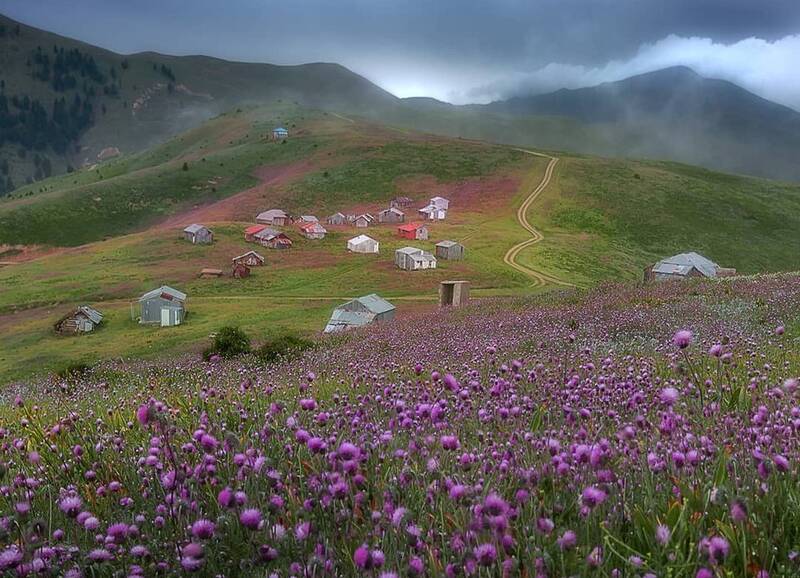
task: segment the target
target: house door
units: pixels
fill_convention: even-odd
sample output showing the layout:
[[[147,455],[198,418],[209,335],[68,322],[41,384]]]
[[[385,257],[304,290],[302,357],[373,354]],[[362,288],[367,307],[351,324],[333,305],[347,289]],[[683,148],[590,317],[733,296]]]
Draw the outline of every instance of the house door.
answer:
[[[167,327],[172,325],[171,318],[171,310],[167,308],[162,308],[160,312],[161,314],[161,327]]]

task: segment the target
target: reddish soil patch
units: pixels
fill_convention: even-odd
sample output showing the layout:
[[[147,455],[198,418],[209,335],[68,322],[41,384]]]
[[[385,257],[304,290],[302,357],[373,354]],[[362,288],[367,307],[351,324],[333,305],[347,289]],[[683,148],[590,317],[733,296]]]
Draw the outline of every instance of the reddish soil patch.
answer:
[[[319,167],[321,162],[316,159],[306,159],[289,164],[263,166],[254,170],[252,174],[261,181],[258,185],[226,198],[209,204],[195,207],[185,212],[174,214],[159,224],[157,228],[171,228],[192,223],[207,223],[225,221],[254,221],[255,215],[259,212],[273,207],[268,206],[270,198],[275,198],[275,189]]]
[[[435,178],[428,176],[400,180],[397,184],[402,194],[419,201],[420,207],[432,197],[437,196],[445,197],[451,201],[450,207],[454,211],[493,213],[500,209],[508,209],[510,201],[519,189],[521,180],[516,174],[506,174],[477,178],[467,179],[456,182],[440,183]]]

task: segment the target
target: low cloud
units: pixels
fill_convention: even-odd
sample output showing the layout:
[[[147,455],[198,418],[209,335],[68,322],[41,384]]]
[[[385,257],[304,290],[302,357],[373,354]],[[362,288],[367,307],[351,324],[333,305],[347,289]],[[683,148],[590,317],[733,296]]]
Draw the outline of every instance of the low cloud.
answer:
[[[510,72],[494,81],[453,96],[454,100],[477,102],[484,102],[521,95],[545,93],[562,88],[579,88],[622,79],[635,75],[677,65],[688,66],[703,76],[731,81],[765,98],[800,110],[800,77],[797,73],[797,58],[800,53],[800,35],[791,35],[772,41],[752,37],[728,44],[716,42],[709,38],[670,35],[656,42],[641,45],[635,55],[627,60],[613,60],[600,67],[552,63],[531,72]]]

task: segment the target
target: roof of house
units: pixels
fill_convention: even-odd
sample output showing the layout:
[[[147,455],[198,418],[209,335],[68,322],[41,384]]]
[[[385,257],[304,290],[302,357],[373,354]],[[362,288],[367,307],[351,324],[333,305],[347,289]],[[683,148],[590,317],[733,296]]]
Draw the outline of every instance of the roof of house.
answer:
[[[254,256],[259,260],[263,262],[265,260],[264,257],[260,255],[260,254],[253,250],[252,250],[240,255],[233,258],[232,257],[232,261],[236,261],[243,258],[251,255]]]
[[[266,226],[254,235],[255,238],[260,239],[264,239],[269,240],[273,238],[283,234],[279,231]]]
[[[399,215],[404,215],[404,212],[400,210],[395,207],[391,207],[389,208],[384,209],[379,213],[395,213]]]
[[[432,254],[428,252],[423,251],[419,251],[419,252],[408,255],[412,260],[417,261],[424,262],[422,261],[436,262],[436,257]]]
[[[418,248],[408,246],[396,250],[396,253],[402,253],[408,255],[412,255],[423,252],[423,250]]]
[[[356,301],[358,301],[373,313],[378,314],[384,313],[395,309],[395,306],[381,297],[374,293],[357,298]]]
[[[322,224],[316,221],[311,221],[309,222],[305,222],[299,225],[299,229],[306,232],[313,231],[317,232],[326,233],[327,231]]]
[[[688,275],[692,268],[696,269],[702,274],[707,277],[715,277],[719,268],[717,264],[703,256],[695,252],[688,252],[679,254],[662,260],[655,264],[652,270],[656,273],[679,275],[683,276]]]
[[[410,197],[406,196],[399,196],[392,199],[396,202],[407,203],[413,202],[413,201]]]
[[[208,228],[201,224],[192,224],[188,226],[182,231],[189,233],[196,233],[204,229]]]
[[[245,230],[245,234],[249,235],[253,235],[261,231],[267,227],[267,225],[261,224],[256,224],[258,225],[253,225],[246,228]]]
[[[349,327],[366,325],[373,321],[375,314],[361,311],[350,311],[337,307],[333,311],[330,319],[324,330],[325,334],[344,330]]]
[[[302,215],[301,217],[300,215],[300,220],[307,222],[316,222],[320,220],[315,216],[311,215]]]
[[[339,217],[346,218],[346,215],[340,212],[337,212],[333,214],[328,218],[334,218]]]
[[[257,215],[257,219],[262,219],[266,220],[268,219],[272,219],[276,217],[280,217],[284,218],[288,217],[287,213],[280,209],[271,209],[260,213]]]
[[[375,218],[370,214],[368,213],[364,213],[356,216],[355,219],[356,220],[363,218],[369,221],[374,221]]]
[[[88,305],[78,306],[77,311],[81,312],[87,316],[93,323],[97,324],[101,322],[103,318],[103,314]]]
[[[449,202],[449,200],[443,197],[439,196],[435,196],[430,199],[431,203],[435,202],[436,201],[445,201]]]
[[[436,244],[437,247],[441,247],[450,248],[455,246],[459,246],[461,244],[454,241],[448,240],[444,240],[437,243]]]
[[[416,230],[424,227],[424,224],[415,222],[409,223],[398,226],[398,230],[409,232],[416,231]]]
[[[348,243],[361,244],[361,243],[370,241],[375,242],[375,239],[372,238],[367,235],[363,234],[362,234],[348,240]]]
[[[430,204],[418,210],[420,211],[418,212],[431,213],[438,211],[445,211],[447,210],[442,207],[440,207],[434,204]]]
[[[187,297],[185,293],[165,285],[152,290],[146,293],[139,298],[139,301],[144,301],[149,299],[158,297],[163,294],[166,294],[179,301],[185,301]]]
[[[277,127],[273,129],[273,132],[288,132],[288,130],[286,128],[282,127]]]

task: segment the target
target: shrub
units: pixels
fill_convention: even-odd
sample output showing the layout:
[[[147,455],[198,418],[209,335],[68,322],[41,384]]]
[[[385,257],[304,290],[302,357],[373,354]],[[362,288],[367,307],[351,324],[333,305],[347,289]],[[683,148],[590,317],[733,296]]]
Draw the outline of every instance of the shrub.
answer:
[[[315,342],[293,334],[282,334],[269,339],[260,346],[256,353],[260,360],[266,363],[276,362],[282,359],[290,358],[301,353],[306,350],[311,349]]]
[[[87,373],[91,368],[90,364],[83,362],[70,362],[61,369],[57,371],[57,376],[62,379],[78,378]]]
[[[214,354],[224,358],[231,358],[251,352],[251,346],[250,339],[245,332],[238,327],[226,326],[219,330],[215,336],[213,345],[204,352],[203,356],[206,360],[210,359]]]

